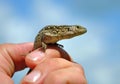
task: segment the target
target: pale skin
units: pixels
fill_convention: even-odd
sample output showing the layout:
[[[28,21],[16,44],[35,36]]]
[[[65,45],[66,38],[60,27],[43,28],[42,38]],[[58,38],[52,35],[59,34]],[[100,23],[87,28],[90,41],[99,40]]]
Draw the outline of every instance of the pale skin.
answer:
[[[81,65],[76,63],[71,60],[69,55],[62,49],[57,46],[54,45],[48,46],[45,52],[43,52],[41,48],[35,50],[29,53],[33,48],[33,43],[23,43],[19,44],[0,44],[0,84],[14,84],[14,82],[11,78],[16,71],[24,70],[23,69],[27,66],[33,70],[28,74],[26,75],[25,76],[21,81],[21,84],[87,84],[86,77],[85,79],[84,71]]]

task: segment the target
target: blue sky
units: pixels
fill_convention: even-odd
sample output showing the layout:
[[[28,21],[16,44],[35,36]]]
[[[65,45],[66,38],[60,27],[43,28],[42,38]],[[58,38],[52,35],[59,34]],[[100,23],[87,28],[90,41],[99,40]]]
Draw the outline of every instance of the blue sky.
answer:
[[[120,60],[119,62],[120,56],[120,38],[119,34],[120,28],[120,1],[118,0],[89,0],[91,1],[85,0],[34,0],[0,0],[0,43],[20,43],[25,42],[34,41],[34,38],[40,29],[46,25],[53,24],[78,24],[83,26],[87,28],[88,32],[80,37],[76,37],[72,39],[60,41],[59,43],[63,44],[64,45],[64,49],[71,55],[74,60],[81,64],[84,68],[86,76],[87,79],[89,84],[119,84],[120,82],[120,77],[119,79],[120,73],[119,74],[120,68]],[[27,70],[24,70],[24,71],[16,73],[13,78],[15,80],[15,84],[17,84],[24,75]]]

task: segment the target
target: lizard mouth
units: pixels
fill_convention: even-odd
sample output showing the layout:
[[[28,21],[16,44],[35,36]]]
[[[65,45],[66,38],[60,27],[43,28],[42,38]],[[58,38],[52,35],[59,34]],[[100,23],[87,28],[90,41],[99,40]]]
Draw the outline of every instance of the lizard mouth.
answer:
[[[86,28],[82,28],[78,31],[82,32],[80,33],[83,34],[87,32],[87,29]]]

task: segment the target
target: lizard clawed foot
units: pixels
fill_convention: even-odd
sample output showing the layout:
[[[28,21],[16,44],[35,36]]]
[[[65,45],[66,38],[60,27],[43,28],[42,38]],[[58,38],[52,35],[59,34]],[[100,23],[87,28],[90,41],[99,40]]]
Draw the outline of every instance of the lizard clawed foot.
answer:
[[[60,44],[56,43],[55,43],[58,47],[63,48],[64,48],[64,46]]]

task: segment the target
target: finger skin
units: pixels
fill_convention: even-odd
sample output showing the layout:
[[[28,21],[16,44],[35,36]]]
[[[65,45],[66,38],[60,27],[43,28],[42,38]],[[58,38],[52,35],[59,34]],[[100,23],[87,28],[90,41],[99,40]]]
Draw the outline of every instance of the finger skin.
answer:
[[[56,58],[52,59],[48,61],[44,64],[43,63],[44,67],[40,67],[42,66],[42,64],[38,66],[39,67],[35,69],[37,70],[40,70],[41,72],[42,74],[43,72],[43,84],[87,84],[85,83],[86,81],[84,75],[84,73],[83,68],[79,65],[66,60],[61,58]]]
[[[33,47],[33,43],[23,43],[19,44],[1,44],[0,47],[0,55],[2,59],[0,59],[2,62],[4,59],[4,62],[8,62],[8,64],[4,63],[2,63],[6,65],[11,64],[10,67],[12,65],[13,66],[14,64],[15,71],[21,70],[25,68],[26,65],[25,62],[24,58],[25,60],[25,55],[29,53],[29,50],[30,52],[33,48],[31,47]],[[8,67],[7,65],[6,67]]]
[[[25,57],[23,56],[22,55],[29,52],[31,49],[32,51],[33,43],[25,43],[17,44],[13,44],[7,43],[9,44],[0,44],[0,84],[13,84],[13,80],[11,78],[15,71],[21,70],[25,68],[26,66],[25,61]]]
[[[84,74],[84,71],[82,67],[78,64],[72,62],[69,55],[62,49],[56,46],[49,46],[44,53],[42,50],[43,49],[38,49],[33,51],[29,54],[27,55],[25,59],[27,66],[31,68],[33,70],[30,73],[25,76],[21,82],[21,84],[87,84],[86,81]],[[72,79],[71,81],[71,77],[75,77]]]
[[[45,52],[41,50],[43,49],[41,48],[40,48],[36,50],[35,50],[27,55],[25,59],[27,66],[31,68],[32,69],[38,64],[42,62],[47,59],[54,58],[63,58],[67,60],[71,61],[71,59],[68,53],[66,52],[62,49],[57,46],[50,45],[52,46],[48,46]]]
[[[14,83],[10,76],[7,75],[7,74],[0,71],[0,84],[14,84]]]
[[[43,60],[45,61],[39,64],[33,69],[31,73],[30,72],[27,76],[26,75],[23,79],[21,83],[22,84],[69,84],[67,83],[72,84],[87,84],[86,81],[85,77],[84,76],[84,72],[81,66],[77,64],[71,62],[62,58],[51,58],[53,59],[49,59]],[[31,79],[35,77],[29,77],[29,79],[26,77],[31,76],[30,74],[34,72],[38,72],[38,74],[41,74],[39,78],[37,79],[35,80],[37,81],[34,81]],[[75,77],[72,79],[71,81],[71,77]]]
[[[66,68],[54,71],[47,75],[47,76],[44,81],[44,84],[87,84],[86,80],[84,76],[81,72],[81,69],[77,67],[69,67],[67,68]]]

